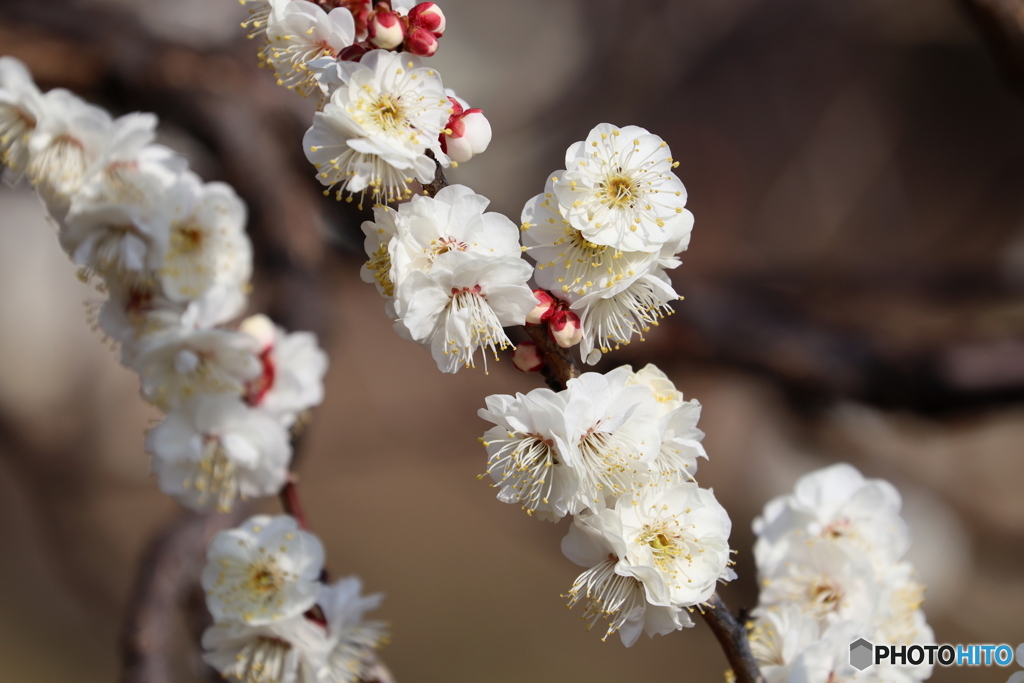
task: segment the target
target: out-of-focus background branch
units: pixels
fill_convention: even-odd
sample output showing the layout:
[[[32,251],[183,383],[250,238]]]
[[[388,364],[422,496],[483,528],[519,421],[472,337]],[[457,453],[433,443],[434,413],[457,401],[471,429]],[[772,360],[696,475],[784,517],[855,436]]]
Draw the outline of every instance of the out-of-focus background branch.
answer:
[[[450,87],[487,112],[496,133],[490,151],[451,173],[514,219],[572,143],[601,121],[645,126],[670,142],[697,220],[691,249],[673,279],[686,298],[667,321],[605,363],[659,363],[686,394],[701,399],[710,460],[699,471],[733,515],[740,581],[722,592],[733,608],[756,603],[749,524],[764,502],[810,468],[842,459],[900,486],[916,540],[912,558],[929,588],[926,610],[941,642],[1022,642],[1024,430],[1024,0],[690,0],[643,7],[620,0],[500,3],[444,1],[449,27],[434,62]],[[374,289],[358,280],[361,214],[323,197],[299,145],[312,111],[256,67],[255,45],[243,37],[237,3],[202,0],[0,0],[0,52],[24,59],[43,87],[68,87],[117,113],[148,109],[161,115],[161,141],[185,153],[202,177],[232,183],[249,203],[257,261],[254,306],[288,327],[317,331],[332,358],[327,397],[307,433],[302,487],[312,527],[324,537],[333,574],[360,573],[369,591],[385,591],[395,639],[383,655],[399,681],[627,680],[720,680],[725,664],[704,627],[624,649],[590,634],[560,605],[576,570],[557,550],[564,528],[536,523],[474,478],[485,467],[475,412],[487,394],[526,391],[540,383],[502,364],[441,377],[428,354],[393,335]],[[142,449],[142,433],[158,416],[138,399],[136,383],[88,324],[99,295],[77,282],[31,194],[19,187],[0,191],[0,580],[0,654],[6,676],[18,681],[108,681],[118,675],[122,621],[137,591],[182,607],[161,626],[173,641],[164,681],[198,681],[185,583],[161,584],[151,571],[136,582],[142,558],[182,558],[170,571],[195,575],[197,564],[186,556],[222,521],[185,516],[155,490]],[[938,671],[933,681],[957,681],[958,671]]]

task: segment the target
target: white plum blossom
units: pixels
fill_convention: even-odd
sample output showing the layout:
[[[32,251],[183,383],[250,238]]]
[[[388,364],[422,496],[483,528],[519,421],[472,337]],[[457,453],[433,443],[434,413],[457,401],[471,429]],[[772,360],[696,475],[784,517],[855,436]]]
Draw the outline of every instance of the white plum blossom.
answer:
[[[686,483],[667,489],[648,489],[634,505],[620,505],[577,517],[562,544],[563,553],[573,561],[590,568],[577,578],[570,592],[570,607],[583,598],[589,602],[586,617],[593,622],[602,615],[610,621],[608,635],[619,629],[625,645],[634,643],[642,627],[651,635],[693,625],[688,614],[680,609],[698,605],[709,599],[720,581],[732,580],[736,576],[730,567],[728,539],[732,524],[727,514],[709,490],[700,489],[695,483]]]
[[[848,549],[850,553],[870,558],[875,567],[881,569],[894,563],[905,554],[909,545],[909,536],[905,521],[900,517],[901,499],[898,492],[889,482],[878,479],[866,479],[851,465],[840,463],[805,475],[796,484],[793,494],[778,497],[766,504],[763,514],[754,521],[754,530],[758,537],[754,550],[758,565],[769,569],[786,560],[789,545],[814,540],[836,543]]]
[[[571,303],[590,293],[597,293],[602,296],[611,296],[620,292],[650,270],[656,260],[656,254],[644,252],[626,252],[614,247],[600,245],[588,241],[580,230],[573,227],[565,218],[554,195],[552,178],[549,178],[543,193],[529,200],[522,213],[522,239],[527,255],[537,263],[536,280],[539,286],[556,293]]]
[[[265,34],[267,30],[283,17],[284,11],[292,0],[240,0],[241,4],[248,7],[249,18],[240,24],[244,28],[250,29],[249,38],[253,38]]]
[[[554,193],[569,223],[592,243],[628,251],[658,252],[668,242],[677,240],[676,232],[680,223],[692,222],[685,207],[686,193],[684,186],[671,170],[675,166],[666,143],[659,137],[638,126],[619,127],[600,123],[590,133],[585,141],[577,142],[566,151],[566,171],[555,174]]]
[[[751,652],[757,661],[767,683],[787,683],[795,667],[803,665],[798,659],[802,656],[808,657],[805,651],[820,640],[820,631],[818,621],[792,604],[783,604],[770,608],[758,608],[754,614],[753,624],[749,631],[748,636]]]
[[[263,368],[259,358],[259,344],[250,335],[223,329],[180,330],[167,334],[146,338],[139,349],[135,366],[140,374],[142,395],[150,402],[165,411],[174,408],[190,398],[204,394],[230,393],[242,397],[246,394],[247,385],[262,374]]]
[[[24,64],[13,57],[3,56],[0,60],[0,163],[7,168],[9,179],[17,181],[26,170],[29,162],[29,140],[45,111],[45,101]]]
[[[477,412],[480,417],[496,425],[480,438],[488,453],[487,471],[498,489],[498,499],[507,503],[519,503],[528,514],[536,513],[541,519],[557,521],[568,513],[570,502],[579,486],[577,471],[568,465],[563,454],[568,451],[565,433],[565,392],[557,393],[545,388],[538,388],[526,394],[489,396],[486,400],[487,408]]]
[[[146,437],[146,449],[153,457],[153,469],[157,476],[160,489],[192,509],[209,509],[230,510],[235,499],[271,495],[279,491],[285,482],[291,449],[284,427],[269,413],[246,406],[238,396],[231,394],[201,394],[183,403],[168,414],[165,420],[148,431]]]
[[[300,529],[294,518],[284,515],[273,517],[258,514],[236,528],[219,532],[214,538],[207,551],[207,563],[201,574],[201,582],[206,594],[207,605],[216,622],[237,622],[255,626],[277,622],[301,615],[314,605],[322,586],[319,580],[324,560],[323,548],[316,536]]]
[[[395,282],[401,282],[413,270],[429,272],[434,261],[440,255],[453,250],[487,258],[521,258],[519,235],[516,225],[501,213],[485,212],[490,200],[462,185],[451,185],[440,190],[435,197],[415,196],[411,200],[398,206],[399,219],[392,265]]]
[[[245,622],[227,621],[208,627],[202,636],[203,659],[226,679],[247,683],[320,683],[320,673],[325,669],[327,655],[330,650],[330,642],[323,627],[300,615],[259,625],[251,625]]]
[[[278,83],[296,91],[299,95],[306,97],[313,93],[321,95],[313,63],[324,57],[335,59],[341,51],[353,44],[355,37],[355,26],[352,14],[346,7],[337,7],[328,13],[317,4],[303,0],[292,0],[285,4],[279,16],[267,30],[268,45],[262,53],[274,69]]]
[[[410,198],[412,191],[409,186],[415,179],[425,184],[434,178],[435,161],[426,155],[429,150],[443,166],[449,161],[440,148],[439,137],[452,111],[452,106],[445,93],[440,77],[433,69],[420,66],[419,58],[406,53],[396,53],[385,50],[372,50],[359,61],[339,63],[338,68],[344,70],[344,83],[335,89],[324,109],[314,115],[313,124],[304,137],[303,144],[308,159],[317,168],[317,177],[328,189],[336,187],[338,199],[345,192],[362,196],[369,193],[374,201],[387,202]]]
[[[169,217],[170,227],[163,259],[157,274],[164,295],[172,301],[195,304],[198,326],[210,326],[224,322],[237,315],[245,305],[247,288],[252,268],[252,247],[244,229],[246,218],[245,205],[230,186],[220,182],[203,183],[193,174],[185,172],[165,194],[165,210]]]
[[[524,324],[526,315],[537,305],[532,292],[525,284],[533,271],[520,257],[484,258],[459,250],[442,253],[435,257],[429,273],[414,270],[398,285],[395,303],[398,320],[396,330],[429,347],[439,369],[444,372],[455,373],[462,367],[474,367],[474,356],[478,349],[483,349],[485,370],[487,351],[497,355],[497,350],[512,346],[502,327]]]
[[[393,320],[396,316],[391,301],[394,297],[396,283],[393,276],[392,254],[396,245],[395,239],[400,231],[399,225],[404,219],[402,214],[397,210],[384,204],[379,204],[373,207],[374,221],[363,221],[361,228],[365,236],[364,247],[368,260],[360,270],[361,279],[365,282],[375,284],[378,292],[388,300],[388,314]]]
[[[667,375],[651,363],[637,372],[631,373],[627,380],[627,385],[642,385],[651,390],[657,402],[661,435],[661,445],[658,455],[650,464],[656,479],[663,483],[672,484],[692,480],[697,468],[697,461],[699,457],[708,458],[701,442],[705,433],[696,427],[701,411],[701,404],[695,399],[684,401],[682,392],[678,391]]]
[[[258,315],[245,319],[240,325],[240,331],[257,340],[261,369],[259,375],[250,381],[246,388],[248,402],[275,416],[284,426],[289,427],[294,424],[300,413],[320,403],[324,396],[323,380],[328,364],[328,357],[319,346],[316,335],[309,332],[288,333],[283,329],[274,325],[266,316]]]
[[[67,208],[72,195],[81,187],[94,163],[103,151],[111,135],[113,123],[108,112],[85,102],[70,92],[62,89],[52,89],[43,96],[45,115],[39,119],[28,141],[29,155],[27,176],[46,201],[51,212],[60,220]]]
[[[569,502],[569,512],[575,514],[587,508],[597,508],[613,503],[620,496],[632,496],[633,500],[649,482],[649,463],[657,456],[660,444],[657,402],[650,390],[642,386],[625,386],[631,369],[620,367],[606,374],[586,373],[567,382],[564,431],[567,450],[563,454],[566,465],[574,469],[579,480],[579,487]]]
[[[605,298],[600,296],[600,292],[592,292],[575,301],[569,309],[578,312],[582,324],[583,336],[580,346],[581,355],[585,362],[592,365],[598,362],[603,354],[629,343],[635,333],[643,341],[643,334],[653,326],[658,326],[660,320],[674,311],[668,304],[679,299],[667,275],[657,266],[651,272],[642,275],[616,294]]]
[[[361,581],[353,576],[336,581],[333,585],[321,586],[318,603],[327,621],[328,641],[331,647],[326,657],[326,661],[320,680],[326,683],[354,683],[367,680],[370,666],[375,662],[375,651],[387,640],[387,629],[384,623],[364,620],[365,613],[378,608],[383,599],[383,594],[361,595]]]

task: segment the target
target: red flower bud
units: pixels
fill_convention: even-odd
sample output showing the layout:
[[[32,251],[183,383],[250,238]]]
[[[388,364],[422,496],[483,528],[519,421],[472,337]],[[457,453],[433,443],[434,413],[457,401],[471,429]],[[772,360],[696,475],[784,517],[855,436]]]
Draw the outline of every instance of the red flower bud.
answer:
[[[405,38],[405,29],[400,16],[385,3],[380,3],[371,15],[367,26],[369,42],[376,47],[384,49],[394,49],[401,45]]]
[[[557,306],[556,301],[550,293],[542,289],[536,289],[532,291],[539,304],[526,316],[526,324],[538,325],[550,319],[555,313]]]
[[[583,334],[579,317],[576,313],[564,309],[556,312],[548,322],[548,328],[551,339],[562,348],[569,348],[577,344],[582,340]]]
[[[529,341],[524,341],[517,346],[512,355],[513,365],[519,370],[526,373],[539,372],[543,368],[545,363],[535,342]]]
[[[406,49],[412,54],[423,57],[429,57],[434,55],[438,48],[438,41],[436,36],[429,30],[419,27],[411,27],[405,42]]]
[[[444,33],[446,22],[444,14],[436,4],[432,2],[421,2],[413,7],[408,13],[408,17],[411,25],[426,29],[438,36]]]

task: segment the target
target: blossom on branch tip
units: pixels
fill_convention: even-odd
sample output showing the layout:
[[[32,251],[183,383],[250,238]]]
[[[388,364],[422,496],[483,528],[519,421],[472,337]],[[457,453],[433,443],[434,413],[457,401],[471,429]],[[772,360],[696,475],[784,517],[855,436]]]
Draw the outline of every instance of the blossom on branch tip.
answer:
[[[389,50],[399,47],[405,39],[406,30],[403,21],[397,12],[392,11],[387,2],[379,2],[367,20],[368,41],[374,46],[382,49]]]
[[[441,150],[438,138],[451,113],[451,107],[439,76],[434,70],[419,66],[418,58],[409,54],[375,50],[368,53],[358,62],[338,62],[344,82],[336,88],[322,111],[314,114],[313,124],[302,139],[307,159],[316,167],[318,180],[341,199],[343,193],[365,195],[369,193],[373,202],[387,202],[407,199],[413,194],[409,184],[417,180],[425,184],[434,178],[435,160],[445,166],[450,162]]]
[[[207,605],[216,622],[232,622],[258,626],[300,616],[315,604],[321,587],[319,580],[324,560],[323,548],[316,536],[300,529],[292,517],[259,515],[251,518],[237,528],[219,532],[214,538],[207,551],[207,563],[201,574],[201,582],[206,594]]]
[[[46,104],[43,96],[23,63],[13,57],[3,56],[0,60],[0,164],[6,167],[5,176],[8,180],[17,181],[29,167],[29,141],[45,111]]]
[[[682,182],[671,172],[675,164],[665,142],[659,137],[637,126],[618,127],[608,124],[598,124],[586,139],[571,146],[566,153],[566,169],[553,184],[554,193],[569,223],[594,244],[613,247],[623,251],[655,252],[674,239],[677,225],[687,221],[686,192]]]
[[[212,509],[226,511],[231,509],[236,499],[273,495],[284,485],[291,456],[291,447],[285,429],[275,417],[264,411],[246,406],[239,396],[231,394],[201,394],[186,401],[169,413],[163,422],[151,428],[146,435],[146,451],[152,455],[152,469],[157,476],[160,489],[188,507],[199,510]]]

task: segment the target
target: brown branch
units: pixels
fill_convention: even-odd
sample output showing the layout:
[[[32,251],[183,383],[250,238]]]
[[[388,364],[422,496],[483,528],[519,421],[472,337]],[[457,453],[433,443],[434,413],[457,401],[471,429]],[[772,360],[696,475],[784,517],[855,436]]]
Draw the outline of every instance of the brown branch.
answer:
[[[580,370],[570,350],[559,346],[552,340],[548,331],[548,323],[537,325],[525,325],[524,328],[526,332],[537,345],[538,349],[545,361],[545,365],[541,372],[548,386],[555,391],[561,391],[566,388],[568,380],[580,376]]]
[[[298,478],[296,473],[293,471],[289,473],[287,481],[281,491],[279,495],[283,509],[289,515],[295,519],[301,529],[308,531],[310,528],[299,495],[297,486]]]
[[[737,683],[764,683],[765,680],[751,652],[745,626],[733,615],[720,596],[716,593],[703,605],[702,616],[714,634],[725,654]]]

